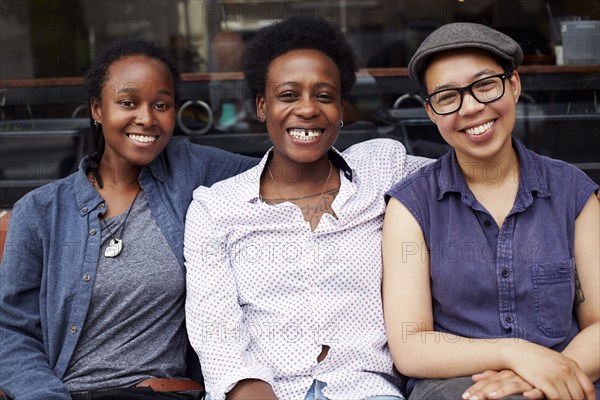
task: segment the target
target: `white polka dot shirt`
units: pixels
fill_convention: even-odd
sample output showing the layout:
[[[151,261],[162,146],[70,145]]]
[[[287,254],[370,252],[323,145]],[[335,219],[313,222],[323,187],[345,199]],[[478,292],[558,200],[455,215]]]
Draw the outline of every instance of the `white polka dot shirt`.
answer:
[[[386,340],[381,299],[382,270],[380,249],[383,215],[385,210],[384,193],[396,182],[431,161],[423,158],[408,156],[400,142],[388,139],[377,139],[354,145],[342,153],[333,150],[329,157],[340,170],[340,190],[332,205],[336,217],[325,213],[313,232],[298,207],[290,202],[274,205],[263,202],[260,197],[260,178],[269,155],[265,155],[260,164],[244,173],[214,185],[197,189],[187,214],[184,244],[187,272],[186,319],[191,343],[199,356],[207,390],[213,400],[220,400],[242,379],[258,379],[270,383],[279,399],[303,399],[314,379],[327,382],[324,392],[329,399],[359,399],[379,395],[401,395]],[[324,345],[330,347],[327,357],[321,363],[316,360]]]

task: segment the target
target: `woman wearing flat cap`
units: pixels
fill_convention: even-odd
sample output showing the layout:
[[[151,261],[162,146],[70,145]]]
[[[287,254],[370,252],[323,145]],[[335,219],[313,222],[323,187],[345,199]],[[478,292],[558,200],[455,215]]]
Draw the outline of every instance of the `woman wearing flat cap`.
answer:
[[[512,137],[521,85],[516,69],[524,57],[518,44],[511,38],[488,27],[470,23],[452,23],[435,30],[420,46],[409,63],[410,77],[422,87],[428,115],[453,150],[391,189],[383,230],[383,301],[389,344],[397,369],[409,378],[410,399],[494,399],[498,398],[597,399],[600,374],[600,206],[595,194],[599,187],[575,166],[535,154]]]

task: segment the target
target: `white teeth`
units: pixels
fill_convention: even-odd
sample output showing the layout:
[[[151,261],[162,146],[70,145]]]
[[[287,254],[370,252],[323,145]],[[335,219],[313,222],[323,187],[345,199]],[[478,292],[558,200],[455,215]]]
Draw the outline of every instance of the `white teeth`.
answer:
[[[479,126],[467,129],[464,131],[471,135],[476,135],[474,136],[480,135],[487,131],[494,123],[496,121],[491,121],[489,122]]]
[[[133,140],[138,142],[145,143],[149,143],[154,142],[157,138],[156,136],[138,135],[133,134],[129,134],[128,137]]]
[[[322,135],[323,130],[309,129],[300,129],[294,128],[287,131],[290,136],[297,140],[302,141],[308,141],[313,140],[317,138]]]

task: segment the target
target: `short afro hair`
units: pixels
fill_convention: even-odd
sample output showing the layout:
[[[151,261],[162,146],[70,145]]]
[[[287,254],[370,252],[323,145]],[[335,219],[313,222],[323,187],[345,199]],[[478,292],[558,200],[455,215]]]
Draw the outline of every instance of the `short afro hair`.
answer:
[[[260,29],[246,49],[244,64],[244,72],[253,98],[258,94],[264,94],[268,70],[271,63],[274,59],[292,50],[305,49],[312,49],[320,51],[332,59],[337,66],[340,74],[341,88],[341,99],[347,99],[356,80],[356,64],[354,52],[344,37],[342,32],[321,17],[303,16],[292,16],[281,21]]]

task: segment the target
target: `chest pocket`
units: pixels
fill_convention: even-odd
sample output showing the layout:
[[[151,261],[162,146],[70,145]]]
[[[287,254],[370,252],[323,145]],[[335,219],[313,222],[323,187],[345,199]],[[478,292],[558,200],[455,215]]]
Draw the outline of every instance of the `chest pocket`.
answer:
[[[575,289],[575,262],[573,257],[569,260],[564,262],[545,264],[531,265],[531,274],[534,290],[535,312],[536,325],[546,336],[555,338],[565,336],[569,333],[573,319],[572,318]]]

